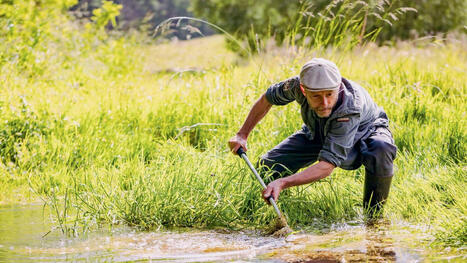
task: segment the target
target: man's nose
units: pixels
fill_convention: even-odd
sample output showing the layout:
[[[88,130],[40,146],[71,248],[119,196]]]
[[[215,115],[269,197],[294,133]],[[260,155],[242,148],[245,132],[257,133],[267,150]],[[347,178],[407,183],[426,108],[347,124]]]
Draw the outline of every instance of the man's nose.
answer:
[[[329,101],[324,97],[322,99],[322,105],[326,107],[329,105]]]

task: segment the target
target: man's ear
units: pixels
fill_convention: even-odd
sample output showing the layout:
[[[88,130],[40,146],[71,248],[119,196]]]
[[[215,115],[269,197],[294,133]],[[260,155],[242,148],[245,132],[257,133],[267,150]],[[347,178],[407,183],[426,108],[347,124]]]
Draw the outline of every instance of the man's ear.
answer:
[[[306,94],[302,84],[300,84],[300,88],[303,95],[306,97]]]

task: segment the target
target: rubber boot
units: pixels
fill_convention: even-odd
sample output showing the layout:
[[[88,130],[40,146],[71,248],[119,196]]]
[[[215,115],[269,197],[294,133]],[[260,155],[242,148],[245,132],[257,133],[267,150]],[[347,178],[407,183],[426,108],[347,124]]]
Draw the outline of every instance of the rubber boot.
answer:
[[[377,176],[366,172],[365,177],[364,189],[363,206],[366,214],[372,219],[374,219],[380,216],[385,202],[388,196],[392,179],[392,176]]]

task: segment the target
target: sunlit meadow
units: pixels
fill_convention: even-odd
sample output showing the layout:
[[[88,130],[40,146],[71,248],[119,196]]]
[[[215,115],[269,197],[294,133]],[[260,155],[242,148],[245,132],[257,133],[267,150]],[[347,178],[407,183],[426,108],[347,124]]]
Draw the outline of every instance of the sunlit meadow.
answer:
[[[141,40],[138,33],[125,38],[104,36],[102,32],[89,27],[81,34],[72,33],[80,28],[73,24],[65,24],[61,33],[51,31],[43,49],[24,50],[18,47],[18,52],[29,52],[12,59],[3,57],[0,72],[0,107],[0,203],[10,203],[43,200],[57,213],[57,224],[64,232],[75,234],[103,222],[133,225],[146,229],[165,227],[228,228],[263,228],[275,215],[272,209],[264,204],[259,194],[260,189],[241,160],[229,152],[226,141],[238,130],[255,100],[273,83],[298,74],[302,64],[313,57],[320,56],[335,61],[344,76],[361,84],[388,114],[399,151],[395,164],[395,176],[385,212],[386,218],[424,224],[437,241],[445,245],[464,246],[467,237],[466,158],[466,90],[467,48],[465,39],[430,40],[401,43],[391,47],[362,46],[346,52],[330,49],[313,50],[287,46],[279,48],[272,45],[249,57],[239,57],[225,48],[222,35],[188,41],[159,43]],[[288,190],[279,200],[279,205],[295,228],[353,220],[362,220],[363,170],[345,171],[337,169],[329,178],[313,184]],[[302,126],[298,106],[292,103],[287,106],[273,108],[250,135],[248,155],[252,161]]]

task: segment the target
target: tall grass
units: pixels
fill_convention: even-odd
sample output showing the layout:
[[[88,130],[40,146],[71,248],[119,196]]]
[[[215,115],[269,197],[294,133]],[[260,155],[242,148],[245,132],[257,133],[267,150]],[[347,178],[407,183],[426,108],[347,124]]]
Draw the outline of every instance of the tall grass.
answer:
[[[362,84],[389,115],[392,129],[399,151],[395,164],[395,176],[385,216],[432,225],[433,234],[444,245],[464,246],[467,208],[465,167],[466,137],[465,98],[466,40],[419,47],[407,42],[395,47],[364,46],[351,51],[301,50],[272,49],[246,61],[225,50],[220,36],[155,46],[139,42],[136,36],[128,38],[107,38],[85,31],[84,35],[70,33],[75,45],[65,39],[55,44],[65,50],[60,53],[47,52],[41,72],[26,75],[14,57],[3,60],[0,70],[0,102],[0,182],[3,202],[27,199],[28,185],[56,211],[57,223],[63,231],[72,234],[102,222],[123,223],[147,229],[180,226],[209,228],[216,227],[239,228],[264,226],[275,216],[273,211],[262,202],[259,193],[260,189],[241,160],[229,152],[226,142],[239,128],[253,103],[272,83],[297,74],[301,65],[313,56],[323,56],[336,61],[343,75]],[[279,205],[294,227],[305,227],[318,220],[324,224],[362,218],[363,170],[343,171],[338,169],[331,177],[311,185],[290,189],[280,197]],[[251,134],[248,155],[254,160],[300,127],[302,122],[296,104],[283,107],[275,107]],[[176,69],[188,66],[200,69],[185,71]]]

